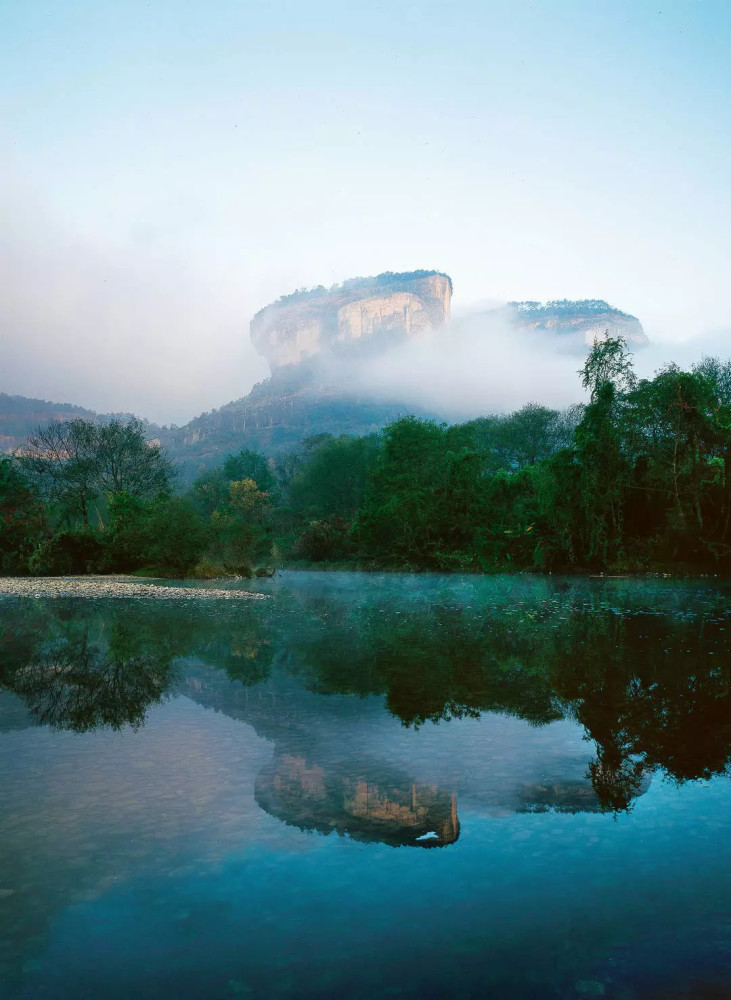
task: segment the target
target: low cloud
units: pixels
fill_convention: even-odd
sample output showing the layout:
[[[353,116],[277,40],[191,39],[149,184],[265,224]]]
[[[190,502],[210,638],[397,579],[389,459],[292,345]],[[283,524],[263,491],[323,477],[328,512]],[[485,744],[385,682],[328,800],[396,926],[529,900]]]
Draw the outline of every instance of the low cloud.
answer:
[[[353,369],[350,377],[359,392],[396,400],[454,419],[466,419],[483,414],[515,410],[530,401],[561,409],[581,399],[583,394],[577,372],[586,353],[581,346],[560,337],[514,328],[504,313],[498,311],[463,318],[442,329],[399,345],[381,357],[367,360]]]
[[[496,310],[459,318],[446,327],[401,344],[380,356],[349,364],[345,372],[339,372],[339,384],[346,384],[362,395],[397,401],[457,421],[485,414],[511,412],[532,401],[559,410],[586,399],[579,375],[590,347],[571,334],[521,329],[513,325],[504,311]],[[640,378],[649,378],[668,364],[675,363],[687,369],[707,355],[728,358],[731,354],[731,331],[718,331],[681,342],[669,339],[644,346],[630,345],[636,372]]]

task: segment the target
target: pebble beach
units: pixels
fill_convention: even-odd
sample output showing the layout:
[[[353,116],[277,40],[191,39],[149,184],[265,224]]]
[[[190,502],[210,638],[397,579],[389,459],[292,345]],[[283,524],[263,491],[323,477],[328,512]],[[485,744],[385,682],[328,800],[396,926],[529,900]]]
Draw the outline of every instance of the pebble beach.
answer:
[[[158,600],[209,600],[213,599],[236,600],[252,600],[269,599],[267,595],[240,590],[203,587],[168,586],[161,583],[141,582],[136,578],[97,576],[78,577],[44,577],[40,578],[0,577],[0,596],[16,596],[40,598],[67,597],[102,598],[150,598]]]

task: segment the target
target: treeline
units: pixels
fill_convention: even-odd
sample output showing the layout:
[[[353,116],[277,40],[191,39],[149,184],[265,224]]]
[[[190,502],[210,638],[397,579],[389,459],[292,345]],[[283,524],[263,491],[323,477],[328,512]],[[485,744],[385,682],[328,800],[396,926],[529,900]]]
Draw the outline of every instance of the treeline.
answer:
[[[6,573],[129,572],[145,568],[171,575],[265,574],[281,563],[326,564],[413,570],[491,572],[516,570],[605,572],[655,570],[727,572],[731,569],[731,363],[707,358],[688,372],[669,365],[650,380],[637,381],[624,340],[609,338],[593,347],[580,374],[590,402],[561,413],[532,403],[508,416],[484,417],[455,427],[405,416],[377,434],[360,437],[318,435],[276,462],[248,449],[228,457],[221,469],[201,476],[185,494],[175,491],[175,471],[158,445],[146,443],[141,423],[114,421],[102,426],[77,420],[40,427],[20,456],[0,462],[0,568]]]
[[[538,301],[513,301],[506,304],[520,313],[526,313],[535,318],[561,316],[569,317],[579,315],[611,313],[617,316],[628,318],[634,318],[611,306],[604,300],[564,300],[552,300],[545,303]]]
[[[625,341],[609,338],[594,345],[579,375],[589,395],[589,404],[561,413],[531,404],[509,417],[487,417],[454,427],[408,418],[397,420],[376,438],[325,440],[314,447],[288,482],[289,503],[300,522],[291,554],[312,561],[352,560],[359,564],[395,568],[491,572],[511,569],[545,571],[618,571],[673,570],[727,572],[731,567],[731,363],[706,358],[688,373],[671,364],[649,380],[637,381]]]

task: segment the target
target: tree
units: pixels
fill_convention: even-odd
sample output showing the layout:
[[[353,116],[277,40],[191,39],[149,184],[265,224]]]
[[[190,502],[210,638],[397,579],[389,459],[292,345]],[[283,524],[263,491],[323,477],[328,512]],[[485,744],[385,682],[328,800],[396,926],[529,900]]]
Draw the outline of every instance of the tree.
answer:
[[[259,489],[268,493],[273,492],[277,487],[276,479],[268,460],[263,454],[249,449],[244,449],[237,453],[227,456],[223,466],[224,477],[230,482],[250,479],[254,481]]]
[[[28,439],[28,443],[21,453],[22,465],[52,505],[56,506],[64,519],[70,522],[80,518],[86,531],[89,527],[89,517],[93,505],[101,497],[123,492],[137,498],[149,498],[169,491],[173,476],[173,467],[161,450],[159,444],[145,441],[143,422],[133,418],[125,423],[115,418],[105,425],[79,419],[63,422],[51,422],[38,428]]]
[[[631,390],[636,384],[636,378],[633,371],[631,359],[632,355],[628,348],[626,340],[622,337],[615,338],[607,336],[603,339],[596,338],[584,365],[579,372],[583,387],[589,391],[591,403],[596,401],[601,386],[606,383],[611,383],[618,394]]]
[[[51,504],[59,508],[66,520],[80,518],[86,530],[89,526],[89,508],[99,491],[100,468],[97,429],[93,423],[79,418],[64,422],[51,422],[38,428],[28,439],[28,443],[21,453],[21,461],[25,470],[33,479]]]
[[[7,458],[0,458],[0,571],[15,573],[27,572],[29,558],[34,548],[46,533],[46,524],[44,512],[38,496],[24,475],[17,462]]]
[[[709,548],[718,552],[725,547],[728,556],[727,537],[731,498],[727,474],[731,460],[731,406],[719,402],[726,390],[713,378],[716,373],[709,363],[690,372],[684,372],[674,365],[667,366],[651,380],[643,380],[631,396],[634,414],[632,443],[636,456],[636,467],[644,470],[644,478],[637,486],[653,495],[657,512],[656,525],[672,544],[676,557],[701,558]]]
[[[386,563],[438,568],[456,567],[470,561],[475,527],[481,516],[484,459],[475,448],[471,431],[464,427],[449,427],[407,416],[385,428],[383,449],[370,478],[371,482],[354,528],[358,540],[368,555]]]
[[[268,561],[271,555],[272,541],[271,503],[269,494],[259,489],[256,482],[251,478],[240,481],[234,481],[229,484],[227,501],[214,510],[210,519],[216,555],[228,569],[245,572],[262,560]]]
[[[142,526],[142,550],[147,561],[152,564],[170,568],[181,577],[185,576],[199,560],[209,539],[205,524],[187,501],[180,498],[161,495],[145,505],[144,518]]]
[[[351,522],[363,500],[368,482],[368,476],[380,451],[381,445],[378,435],[357,438],[344,435],[336,438],[327,437],[310,450],[299,471],[289,484],[289,495],[292,506],[296,511],[317,519],[338,517],[347,522]]]
[[[159,443],[146,441],[143,422],[133,417],[126,424],[116,418],[96,428],[96,445],[99,465],[98,482],[100,489],[108,495],[124,492],[134,497],[149,497],[168,492],[174,475],[173,466],[161,450]]]

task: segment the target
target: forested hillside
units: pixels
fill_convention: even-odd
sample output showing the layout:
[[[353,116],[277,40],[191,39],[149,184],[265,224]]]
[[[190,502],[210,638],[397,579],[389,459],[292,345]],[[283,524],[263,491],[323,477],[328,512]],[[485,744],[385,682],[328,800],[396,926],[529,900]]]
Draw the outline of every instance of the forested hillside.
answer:
[[[625,341],[611,338],[595,345],[579,373],[590,402],[561,412],[530,403],[513,414],[487,417],[452,426],[408,414],[379,431],[361,436],[317,434],[272,458],[246,447],[230,455],[221,467],[201,474],[188,489],[162,448],[146,443],[144,425],[131,420],[52,422],[34,435],[21,456],[0,462],[0,558],[3,571],[22,574],[151,569],[168,574],[224,575],[268,572],[281,563],[330,564],[413,570],[489,572],[512,570],[573,572],[677,571],[731,572],[731,363],[708,357],[686,372],[671,364],[649,380],[637,381]]]

